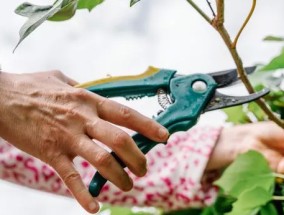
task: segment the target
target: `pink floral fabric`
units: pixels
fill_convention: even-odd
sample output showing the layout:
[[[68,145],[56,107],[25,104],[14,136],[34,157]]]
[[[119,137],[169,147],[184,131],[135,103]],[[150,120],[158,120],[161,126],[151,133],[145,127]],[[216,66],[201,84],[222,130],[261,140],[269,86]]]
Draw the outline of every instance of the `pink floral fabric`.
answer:
[[[203,173],[216,141],[219,135],[221,128],[209,127],[196,127],[186,132],[182,132],[173,134],[166,145],[159,144],[147,154],[148,166],[148,171],[146,176],[139,178],[130,173],[134,183],[134,188],[129,192],[123,192],[108,182],[104,187],[99,197],[99,200],[113,205],[146,206],[153,206],[161,208],[167,211],[191,207],[201,207],[212,203],[217,195],[217,189],[209,183],[217,175],[214,173]],[[70,193],[53,169],[39,160],[17,149],[4,140],[0,139],[0,178],[12,182],[40,190],[62,195],[70,196]],[[90,182],[96,170],[86,161],[80,158],[76,158],[74,162],[86,185]]]

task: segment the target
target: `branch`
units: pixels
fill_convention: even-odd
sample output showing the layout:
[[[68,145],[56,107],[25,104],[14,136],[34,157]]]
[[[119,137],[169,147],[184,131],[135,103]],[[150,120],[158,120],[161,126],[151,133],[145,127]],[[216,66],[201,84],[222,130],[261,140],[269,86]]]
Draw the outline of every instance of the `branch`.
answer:
[[[236,48],[237,43],[240,36],[242,32],[251,18],[255,9],[256,5],[256,0],[253,0],[253,3],[250,11],[245,21],[239,31],[233,43],[232,44],[232,48]]]
[[[204,13],[193,1],[189,0],[186,1],[191,4],[204,19],[208,22],[215,28],[222,38],[228,49],[236,65],[239,76],[249,93],[251,94],[255,92],[253,87],[250,82],[244,69],[242,61],[235,47],[237,43],[239,36],[236,37],[235,42],[235,46],[233,43],[231,40],[230,36],[224,26],[224,0],[216,0],[217,10],[217,14],[213,21],[211,22],[208,21],[208,16],[204,17]],[[284,128],[284,122],[275,115],[266,104],[264,100],[260,99],[255,102],[260,106],[260,107],[267,115],[269,119],[273,121],[281,127]],[[256,0],[253,0],[254,2],[250,11],[250,13],[243,25],[238,35],[240,35],[242,31],[248,22],[251,17],[255,7],[255,4]]]
[[[218,27],[218,26],[222,26],[224,23],[224,0],[216,0],[217,10],[217,15],[214,19],[212,25]]]

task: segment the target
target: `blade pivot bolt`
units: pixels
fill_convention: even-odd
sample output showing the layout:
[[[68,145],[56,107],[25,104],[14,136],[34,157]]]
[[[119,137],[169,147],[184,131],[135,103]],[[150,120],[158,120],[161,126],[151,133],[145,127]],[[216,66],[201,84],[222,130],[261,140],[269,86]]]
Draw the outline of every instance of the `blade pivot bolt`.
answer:
[[[203,81],[195,81],[192,85],[192,87],[195,92],[202,93],[206,91],[207,89],[207,84]]]

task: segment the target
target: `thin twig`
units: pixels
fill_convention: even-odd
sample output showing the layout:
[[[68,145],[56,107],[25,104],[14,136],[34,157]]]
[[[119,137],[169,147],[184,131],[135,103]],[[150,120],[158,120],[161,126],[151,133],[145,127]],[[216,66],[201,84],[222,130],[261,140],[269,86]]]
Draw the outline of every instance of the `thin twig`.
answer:
[[[192,1],[194,0],[185,0],[202,16],[209,24],[211,24],[211,20],[194,2]]]
[[[211,0],[206,0],[209,7],[213,15],[213,17],[216,17],[216,14],[214,10],[210,1]]]
[[[198,13],[217,30],[227,47],[236,65],[239,76],[245,86],[250,94],[255,92],[253,87],[250,82],[244,69],[243,64],[236,49],[237,48],[232,46],[233,42],[232,42],[229,34],[224,26],[224,0],[216,0],[217,12],[217,14],[213,21],[211,22],[208,21],[208,16],[204,17],[204,13],[193,1],[189,0],[186,1],[191,4]],[[269,119],[273,121],[281,127],[284,128],[284,122],[275,115],[266,104],[264,100],[259,98],[256,102],[267,115]],[[251,10],[253,12],[254,10],[255,9]]]
[[[232,48],[236,48],[237,43],[240,36],[242,32],[251,18],[254,12],[256,5],[256,0],[253,0],[253,3],[250,11],[245,21],[239,31],[235,39],[234,38],[234,42],[232,44]]]

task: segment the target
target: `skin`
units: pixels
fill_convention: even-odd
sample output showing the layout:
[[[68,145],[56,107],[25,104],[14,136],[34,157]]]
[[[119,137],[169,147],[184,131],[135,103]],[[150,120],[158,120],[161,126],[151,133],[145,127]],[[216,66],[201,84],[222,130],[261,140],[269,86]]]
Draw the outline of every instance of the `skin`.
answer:
[[[237,156],[250,150],[255,150],[261,153],[267,160],[271,168],[276,172],[283,174],[284,172],[284,130],[274,123],[272,122],[259,122],[261,123],[256,123],[236,126],[232,127],[224,128],[210,158],[206,169],[208,170],[221,169],[226,167],[232,163],[237,157]]]
[[[153,140],[160,142],[166,141],[168,137],[168,131],[156,122],[123,105],[82,89],[71,87],[78,83],[57,71],[50,71],[37,73],[21,74],[0,73],[0,136],[12,143],[18,148],[42,160],[54,168],[82,207],[90,213],[96,213],[99,209],[99,205],[96,199],[90,195],[73,164],[73,159],[77,156],[81,156],[87,160],[106,178],[122,190],[127,191],[133,187],[132,181],[124,170],[108,152],[97,144],[93,139],[100,141],[115,152],[135,175],[142,176],[146,174],[146,161],[145,157],[128,134],[112,124],[123,126],[136,131]]]

